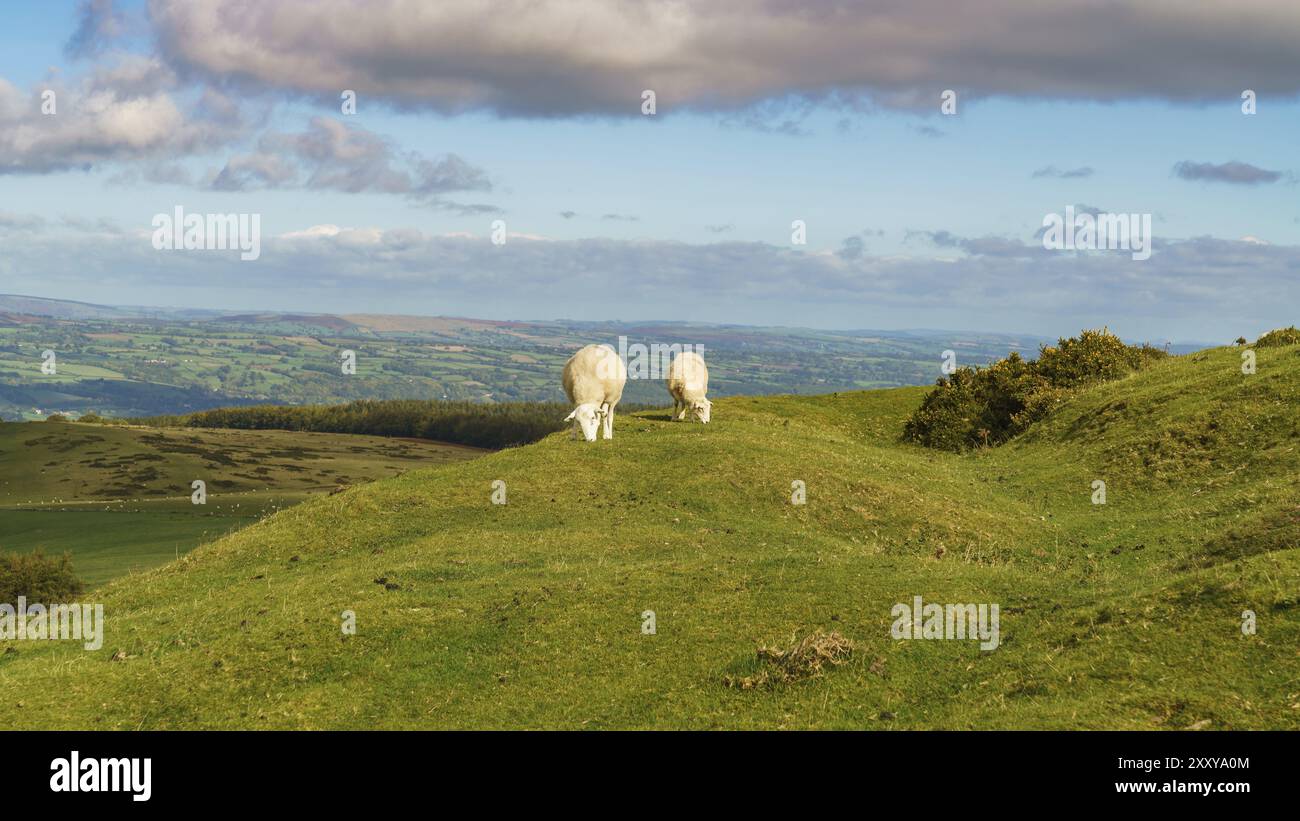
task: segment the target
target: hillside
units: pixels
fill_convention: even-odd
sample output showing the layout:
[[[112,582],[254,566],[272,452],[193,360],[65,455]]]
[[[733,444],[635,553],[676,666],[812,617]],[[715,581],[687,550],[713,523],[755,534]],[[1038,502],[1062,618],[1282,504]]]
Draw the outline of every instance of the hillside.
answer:
[[[67,423],[0,423],[0,549],[15,551],[44,550],[49,556],[69,552],[77,575],[92,586],[128,572],[151,568],[172,560],[196,546],[316,494],[396,474],[415,467],[473,458],[482,450],[444,443],[361,436],[275,431],[174,430]],[[207,483],[207,503],[191,504],[191,483],[197,478]]]
[[[144,575],[112,582],[93,595],[104,604],[109,633],[101,651],[9,641],[0,653],[0,727],[88,729],[526,727],[587,728],[1300,728],[1300,346],[1258,350],[1258,374],[1242,376],[1238,350],[1225,348],[1168,360],[1127,379],[1090,388],[1008,446],[961,456],[899,444],[899,432],[926,389],[908,388],[816,396],[719,399],[709,426],[670,423],[661,410],[618,419],[616,441],[584,445],[559,433],[531,446],[403,475],[297,505]],[[919,595],[931,603],[1000,603],[1001,647],[982,653],[973,641],[893,641],[891,607]],[[818,678],[753,690],[728,689],[723,678],[754,673],[758,645],[786,645],[817,630],[837,631],[857,644],[849,663]],[[790,505],[791,480],[807,482],[807,505]],[[491,484],[506,481],[508,505],[490,504]],[[1242,635],[1242,611],[1257,613],[1258,634]],[[1107,482],[1107,504],[1091,504],[1095,479]],[[656,611],[656,635],[640,632],[644,610]],[[356,635],[339,630],[344,610],[356,613]]]

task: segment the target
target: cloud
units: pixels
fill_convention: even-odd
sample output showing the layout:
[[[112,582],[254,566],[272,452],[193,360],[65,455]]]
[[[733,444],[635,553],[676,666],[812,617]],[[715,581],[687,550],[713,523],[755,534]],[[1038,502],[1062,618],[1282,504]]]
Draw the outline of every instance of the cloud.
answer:
[[[1012,258],[1027,258],[1040,256],[1045,253],[1041,245],[1031,245],[1019,240],[990,235],[972,238],[962,237],[945,230],[936,231],[909,231],[906,236],[908,240],[919,237],[927,240],[936,247],[960,250],[973,256]]]
[[[492,190],[487,173],[452,153],[433,160],[417,152],[403,152],[381,135],[329,118],[316,116],[305,131],[297,133],[268,132],[259,139],[256,153],[232,156],[212,180],[211,187],[219,190],[302,189],[365,193],[398,194],[442,208],[470,213],[490,213],[499,209],[489,205],[463,205],[440,200],[441,195],[457,192]]]
[[[0,211],[0,231],[38,231],[43,229],[46,223],[45,219],[38,215]]]
[[[836,252],[841,258],[848,260],[853,260],[861,258],[865,251],[865,244],[862,238],[856,234],[847,238],[843,241],[841,249]]]
[[[1289,96],[1300,92],[1300,19],[1291,0],[1240,0],[1229,5],[1117,0],[1099,8],[1092,0],[995,0],[957,5],[947,0],[888,0],[867,4],[781,0],[718,0],[690,3],[656,0],[494,0],[482,3],[411,3],[404,0],[282,0],[278,2],[150,0],[149,13],[160,50],[178,70],[218,82],[337,101],[343,88],[393,105],[449,112],[485,110],[508,116],[556,117],[587,114],[639,117],[643,89],[655,90],[660,115],[679,109],[733,112],[757,106],[766,116],[755,122],[780,130],[798,129],[798,119],[773,118],[764,104],[803,103],[936,109],[941,91],[955,88],[964,101],[989,96],[1107,101],[1158,98],[1182,102],[1234,101],[1246,86],[1262,95]]]
[[[107,44],[123,34],[125,30],[125,22],[123,16],[116,11],[113,0],[82,0],[77,11],[77,27],[65,46],[65,55],[72,59],[77,59],[95,56],[102,52]]]
[[[559,214],[563,219],[569,220],[577,216],[577,212],[570,210],[559,212]]]
[[[639,217],[631,215],[627,215],[616,213],[606,213],[600,218],[605,221],[628,222],[635,222],[639,221]]]
[[[212,90],[189,106],[173,94],[177,81],[169,68],[152,58],[128,56],[98,68],[71,86],[53,78],[26,93],[0,78],[0,174],[42,174],[70,170],[87,170],[104,164],[167,160],[209,151],[240,137],[245,128],[242,118],[218,110],[224,95]],[[53,113],[43,113],[44,92],[52,92]]]
[[[238,263],[236,253],[154,251],[145,232],[110,236],[33,234],[0,257],[0,272],[14,288],[73,293],[90,281],[156,295],[177,304],[195,304],[181,289],[215,288],[269,305],[302,308],[315,295],[345,309],[382,300],[395,307],[436,306],[437,311],[510,317],[710,316],[727,322],[815,314],[846,328],[872,311],[885,320],[986,326],[992,316],[1008,328],[1029,322],[1049,330],[1077,330],[1085,321],[1114,324],[1137,318],[1160,318],[1171,328],[1269,327],[1292,322],[1293,307],[1300,299],[1300,248],[1204,237],[1161,243],[1148,261],[1133,261],[1126,254],[974,253],[947,258],[820,253],[755,242],[689,243],[647,240],[543,240],[512,233],[505,245],[494,245],[487,235],[433,236],[414,229],[315,227],[265,239],[258,262]],[[965,240],[935,231],[949,247],[962,247]],[[591,295],[574,303],[572,293]]]
[[[1284,176],[1281,172],[1265,170],[1247,163],[1233,161],[1220,164],[1183,161],[1174,164],[1173,173],[1181,179],[1194,181],[1198,180],[1240,185],[1256,185],[1276,182]]]
[[[1091,177],[1095,171],[1092,167],[1085,166],[1072,169],[1062,170],[1052,165],[1035,170],[1032,174],[1032,178],[1054,178],[1065,179],[1084,178]]]

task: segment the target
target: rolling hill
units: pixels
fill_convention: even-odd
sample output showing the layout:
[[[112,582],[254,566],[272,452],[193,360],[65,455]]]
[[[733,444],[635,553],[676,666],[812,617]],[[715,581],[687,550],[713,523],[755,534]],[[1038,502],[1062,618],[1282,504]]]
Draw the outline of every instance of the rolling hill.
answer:
[[[1238,350],[1225,348],[1169,359],[1131,377],[1085,389],[1020,439],[961,456],[900,444],[898,434],[924,388],[718,399],[710,426],[673,423],[656,410],[619,418],[614,442],[575,443],[564,434],[467,462],[418,470],[289,508],[151,572],[111,583],[92,595],[105,607],[107,634],[103,649],[89,653],[73,643],[7,642],[0,652],[0,727],[89,729],[527,727],[572,728],[1300,728],[1300,345],[1258,350],[1258,374],[1242,376]],[[891,609],[916,597],[939,603],[998,603],[1001,646],[982,652],[974,641],[893,640]],[[854,642],[848,662],[805,679],[749,690],[726,686],[764,668],[759,646],[787,646],[821,630]],[[790,504],[793,481],[806,482],[807,504]],[[505,481],[508,504],[492,505],[493,481]],[[1093,504],[1095,480],[1106,482],[1106,504]],[[356,615],[354,636],[340,629],[345,610]],[[1257,618],[1257,633],[1242,632],[1244,610]],[[646,610],[655,612],[656,633],[641,632]]]
[[[482,450],[444,443],[363,436],[278,431],[178,430],[46,422],[42,423],[0,423],[0,549],[23,551],[41,549],[51,556],[70,552],[77,575],[92,586],[125,573],[152,568],[174,559],[196,546],[316,494],[398,473],[419,466],[477,457]],[[207,483],[207,504],[193,505],[191,483],[197,478]]]

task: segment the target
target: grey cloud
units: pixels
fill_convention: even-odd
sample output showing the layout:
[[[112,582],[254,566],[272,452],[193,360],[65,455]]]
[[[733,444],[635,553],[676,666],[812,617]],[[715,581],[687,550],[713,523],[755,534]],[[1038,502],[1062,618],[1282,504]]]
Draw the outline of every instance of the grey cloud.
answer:
[[[861,258],[865,250],[865,244],[863,240],[860,236],[855,235],[847,238],[843,241],[841,249],[835,253],[842,258],[849,260],[853,260]]]
[[[1037,256],[1043,253],[1041,246],[1028,244],[1019,240],[990,235],[972,238],[962,237],[945,230],[936,231],[909,231],[906,236],[908,240],[919,237],[927,240],[936,247],[961,250],[973,256],[1012,258]]]
[[[216,81],[332,100],[344,89],[398,106],[453,112],[482,109],[509,116],[640,115],[642,89],[655,90],[660,115],[681,108],[735,113],[782,100],[857,108],[873,105],[935,110],[942,90],[954,88],[965,101],[987,96],[1113,101],[1156,98],[1185,102],[1234,101],[1246,86],[1262,95],[1289,96],[1300,92],[1300,19],[1291,0],[1242,0],[1228,5],[1117,0],[1100,8],[1091,0],[995,0],[957,5],[948,0],[894,0],[855,5],[834,0],[721,0],[687,3],[612,0],[595,5],[558,0],[498,0],[482,3],[409,3],[402,0],[286,0],[261,5],[237,0],[149,0],[149,14],[161,51],[179,70]],[[799,119],[738,119],[749,126],[798,131]]]
[[[505,213],[504,209],[494,205],[483,203],[461,203],[440,198],[434,198],[425,203],[430,207],[435,209],[454,213],[459,216],[499,215]]]
[[[1032,174],[1032,178],[1054,178],[1065,179],[1084,178],[1091,177],[1095,171],[1092,167],[1086,166],[1070,169],[1062,170],[1052,165],[1035,170]]]
[[[750,242],[688,243],[597,239],[550,241],[511,237],[505,245],[493,245],[487,236],[432,236],[410,229],[383,231],[370,228],[264,239],[262,257],[255,263],[239,263],[232,254],[153,251],[146,235],[55,240],[38,233],[0,261],[0,270],[19,288],[47,282],[42,291],[90,277],[140,289],[195,287],[218,282],[222,289],[259,294],[258,300],[292,304],[295,294],[328,291],[344,303],[381,294],[401,305],[426,299],[448,311],[493,308],[519,316],[570,316],[575,309],[599,318],[630,311],[671,315],[703,311],[731,319],[746,311],[789,316],[795,304],[858,315],[867,309],[914,317],[950,317],[958,309],[972,326],[985,325],[987,317],[1057,317],[1060,324],[1074,324],[1074,316],[1113,323],[1125,318],[1154,316],[1190,329],[1208,323],[1289,324],[1300,301],[1300,247],[1203,238],[1162,243],[1148,261],[1134,262],[1125,255],[1042,253],[1031,256],[966,255],[958,258],[845,256]],[[572,293],[592,293],[592,300],[573,303]]]
[[[402,152],[384,137],[359,127],[347,125],[335,119],[319,117],[312,119],[308,129],[299,133],[270,132],[260,137],[256,153],[233,156],[211,182],[211,187],[222,190],[300,188],[358,193],[380,193],[404,195],[418,201],[432,201],[446,193],[491,190],[491,184],[485,172],[453,154],[432,160],[416,152]],[[492,211],[494,206],[460,206],[445,204],[454,209],[470,208],[474,214]]]
[[[1173,173],[1181,179],[1195,181],[1206,181],[1240,185],[1253,185],[1273,183],[1283,178],[1283,172],[1266,170],[1247,163],[1232,161],[1219,164],[1182,161],[1174,164]]]

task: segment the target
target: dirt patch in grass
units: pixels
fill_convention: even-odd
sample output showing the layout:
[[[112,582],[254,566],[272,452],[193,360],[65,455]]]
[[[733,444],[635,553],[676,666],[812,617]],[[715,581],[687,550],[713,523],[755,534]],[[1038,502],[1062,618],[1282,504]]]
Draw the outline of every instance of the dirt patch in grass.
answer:
[[[749,676],[724,676],[723,683],[730,688],[745,690],[766,688],[821,676],[828,666],[840,666],[848,661],[855,649],[854,643],[837,632],[825,633],[817,631],[785,649],[761,646],[756,651],[757,670]]]

